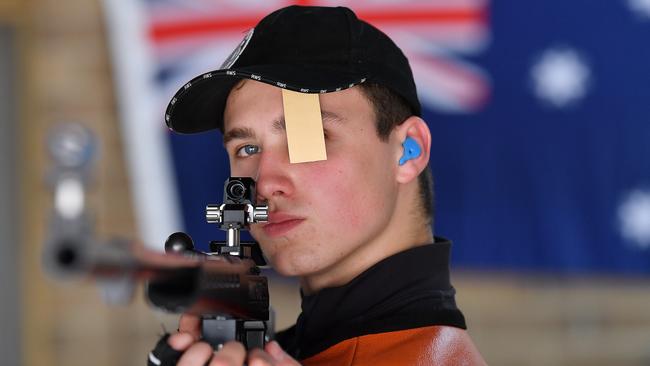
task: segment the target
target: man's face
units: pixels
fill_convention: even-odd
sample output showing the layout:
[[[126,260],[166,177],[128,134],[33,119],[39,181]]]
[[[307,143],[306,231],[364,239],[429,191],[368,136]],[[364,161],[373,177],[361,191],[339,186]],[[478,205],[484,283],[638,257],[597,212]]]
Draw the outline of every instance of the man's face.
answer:
[[[398,184],[395,178],[397,162],[394,146],[380,140],[376,133],[374,113],[369,102],[357,88],[320,95],[320,99],[328,160],[308,163],[290,164],[284,122],[282,94],[279,88],[255,81],[246,81],[232,91],[228,99],[224,115],[224,142],[229,155],[232,176],[251,176],[257,181],[258,200],[269,201],[269,223],[252,225],[251,231],[275,269],[285,275],[307,276],[336,271],[345,263],[354,265],[355,256],[363,255],[362,249],[380,241],[392,217],[397,195]]]

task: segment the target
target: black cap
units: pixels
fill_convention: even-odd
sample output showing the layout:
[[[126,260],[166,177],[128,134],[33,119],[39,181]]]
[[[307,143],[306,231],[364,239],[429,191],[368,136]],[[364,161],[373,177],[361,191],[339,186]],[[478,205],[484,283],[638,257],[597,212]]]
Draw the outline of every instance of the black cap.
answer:
[[[306,93],[325,93],[339,91],[366,82],[376,83],[387,87],[405,99],[409,104],[414,115],[421,115],[421,110],[411,69],[407,59],[391,39],[375,27],[359,19],[350,9],[343,7],[318,7],[290,6],[276,11],[263,18],[254,29],[250,30],[240,44],[219,69],[199,75],[184,85],[174,96],[167,107],[165,119],[169,128],[179,133],[195,133],[217,128],[223,131],[223,113],[228,95],[233,86],[241,79],[252,79],[286,89]]]

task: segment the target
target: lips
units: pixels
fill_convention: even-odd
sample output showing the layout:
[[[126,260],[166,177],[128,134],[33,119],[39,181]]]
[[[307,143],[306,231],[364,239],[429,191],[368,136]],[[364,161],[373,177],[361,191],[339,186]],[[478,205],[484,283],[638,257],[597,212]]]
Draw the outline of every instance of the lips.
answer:
[[[302,223],[305,219],[300,217],[280,212],[270,212],[269,215],[269,219],[267,223],[262,225],[262,229],[267,236],[272,237],[278,237],[286,234],[293,229]]]

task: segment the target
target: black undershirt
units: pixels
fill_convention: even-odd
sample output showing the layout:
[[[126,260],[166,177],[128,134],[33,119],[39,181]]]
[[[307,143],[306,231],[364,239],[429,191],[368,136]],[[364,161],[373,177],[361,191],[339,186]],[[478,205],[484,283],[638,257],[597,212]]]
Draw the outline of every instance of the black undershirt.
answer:
[[[302,312],[294,326],[276,335],[276,339],[287,352],[297,359],[306,359],[344,340],[364,335],[403,330],[435,325],[446,325],[466,329],[465,319],[455,302],[455,290],[451,285],[449,277],[449,258],[451,242],[441,238],[436,238],[435,243],[419,246],[396,254],[379,262],[362,273],[344,286],[324,289],[315,294],[302,297]]]

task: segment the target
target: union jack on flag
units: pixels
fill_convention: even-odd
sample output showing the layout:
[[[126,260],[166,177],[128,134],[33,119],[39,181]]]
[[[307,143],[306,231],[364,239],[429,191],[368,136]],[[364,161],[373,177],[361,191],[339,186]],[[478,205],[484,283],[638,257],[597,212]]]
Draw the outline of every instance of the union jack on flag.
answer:
[[[281,0],[263,1],[151,0],[146,2],[148,34],[158,64],[157,79],[169,95],[176,91],[183,83],[200,73],[217,68],[239,42],[247,30],[253,27],[264,16],[277,9],[293,4],[307,5],[346,6],[354,10],[358,17],[374,25],[389,35],[402,49],[410,61],[423,105],[431,109],[448,112],[470,112],[478,110],[488,99],[490,87],[486,74],[477,66],[462,58],[482,52],[489,40],[488,21],[488,8],[486,0],[413,0],[381,1],[377,0],[353,1],[291,1]]]

